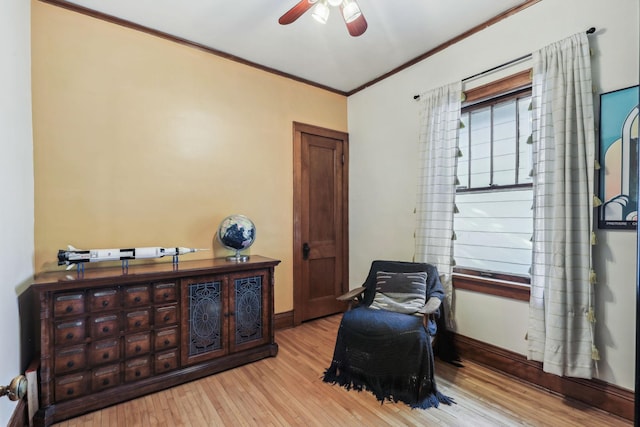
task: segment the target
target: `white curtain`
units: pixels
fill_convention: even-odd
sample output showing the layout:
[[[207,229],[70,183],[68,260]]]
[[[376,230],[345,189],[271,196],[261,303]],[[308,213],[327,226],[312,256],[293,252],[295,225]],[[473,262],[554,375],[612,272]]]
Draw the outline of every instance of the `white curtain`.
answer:
[[[444,285],[449,308],[452,294],[451,282],[453,245],[452,239],[458,145],[458,132],[460,121],[462,83],[456,82],[420,95],[419,171],[416,216],[415,254],[417,262],[426,262],[436,266],[440,275],[445,275]]]
[[[593,343],[593,299],[591,247],[594,184],[593,180],[595,140],[593,102],[589,42],[584,32],[550,45],[533,54],[533,90],[534,226],[528,342],[528,355],[530,359],[543,362],[543,371],[559,375],[586,378],[591,378],[597,351]]]

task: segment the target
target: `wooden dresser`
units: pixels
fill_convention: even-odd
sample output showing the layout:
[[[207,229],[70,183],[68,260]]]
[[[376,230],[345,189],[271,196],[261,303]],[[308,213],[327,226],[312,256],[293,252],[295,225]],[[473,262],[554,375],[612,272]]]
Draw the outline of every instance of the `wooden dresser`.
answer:
[[[249,261],[240,263],[217,259],[136,265],[126,268],[87,268],[83,274],[74,270],[40,274],[31,286],[34,313],[39,313],[34,335],[36,349],[40,354],[39,390],[40,406],[35,419],[35,425],[46,425],[244,364],[277,354],[278,347],[274,340],[274,319],[273,302],[274,268],[280,261],[253,255]]]

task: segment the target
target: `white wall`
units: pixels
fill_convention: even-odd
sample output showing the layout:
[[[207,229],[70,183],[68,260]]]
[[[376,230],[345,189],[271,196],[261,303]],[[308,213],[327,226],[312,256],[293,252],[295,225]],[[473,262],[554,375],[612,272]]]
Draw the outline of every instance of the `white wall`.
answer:
[[[22,0],[3,0],[0,5],[0,85],[0,198],[2,205],[0,212],[0,237],[3,253],[0,257],[0,312],[3,320],[0,324],[0,341],[3,345],[0,366],[0,384],[7,385],[14,376],[21,373],[19,329],[17,297],[33,274],[34,239],[33,234],[33,157],[31,123],[30,40],[30,2]],[[15,408],[15,402],[3,397],[0,401],[0,425],[6,425]]]
[[[353,288],[362,282],[372,260],[381,258],[411,260],[413,256],[413,240],[417,158],[418,112],[413,95],[465,78],[531,52],[593,26],[599,30],[590,37],[594,54],[594,83],[600,93],[638,84],[638,60],[639,5],[637,0],[545,0],[464,40],[433,56],[375,85],[349,97],[350,171],[350,284]],[[634,389],[635,340],[635,233],[628,231],[598,231],[599,245],[595,250],[595,265],[598,271],[596,340],[602,359],[599,365],[599,379],[630,389]],[[522,354],[526,353],[527,303],[462,291],[455,293],[455,322],[458,333]]]

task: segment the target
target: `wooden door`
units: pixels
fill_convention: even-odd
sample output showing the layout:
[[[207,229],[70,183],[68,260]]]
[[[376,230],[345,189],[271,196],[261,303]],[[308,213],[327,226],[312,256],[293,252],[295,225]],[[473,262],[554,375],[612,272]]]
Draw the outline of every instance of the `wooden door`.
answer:
[[[294,320],[294,324],[342,311],[345,307],[335,299],[348,290],[348,169],[347,165],[348,153],[348,137],[346,133],[294,122]]]

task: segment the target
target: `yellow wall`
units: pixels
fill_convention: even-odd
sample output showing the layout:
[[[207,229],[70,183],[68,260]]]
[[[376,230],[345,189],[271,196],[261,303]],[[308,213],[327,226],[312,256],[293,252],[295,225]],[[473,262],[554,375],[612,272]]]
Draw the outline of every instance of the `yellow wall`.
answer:
[[[184,256],[183,260],[227,255],[213,237],[222,218],[233,213],[246,214],[257,224],[257,239],[249,252],[283,260],[276,270],[275,312],[293,309],[292,238],[292,190],[293,186],[292,121],[297,121],[343,131],[347,131],[347,103],[345,97],[223,59],[205,52],[36,1],[32,2],[32,69],[35,196],[35,271],[61,269],[56,264],[57,251],[69,244],[85,249],[144,246],[186,246],[213,250]]]

